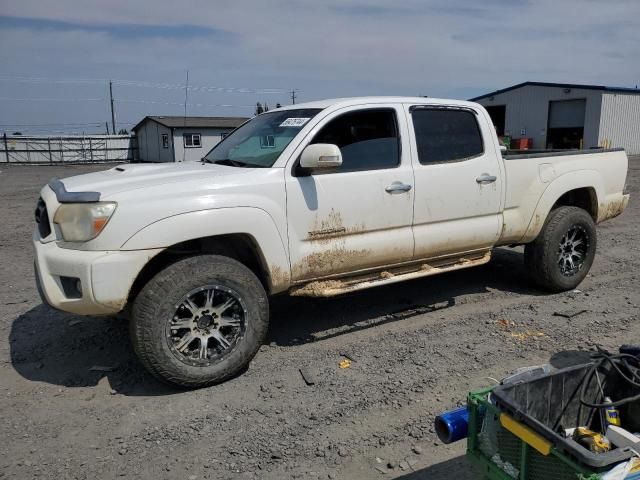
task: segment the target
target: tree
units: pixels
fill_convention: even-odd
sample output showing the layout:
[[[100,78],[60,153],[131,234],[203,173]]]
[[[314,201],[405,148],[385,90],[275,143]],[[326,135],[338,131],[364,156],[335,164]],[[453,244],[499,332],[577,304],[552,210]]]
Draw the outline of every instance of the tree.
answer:
[[[255,115],[258,115],[264,112],[264,109],[261,103],[259,102],[257,102],[256,106]]]
[[[120,129],[118,132],[119,135],[127,135],[130,133],[126,130],[128,129]]]
[[[275,108],[281,108],[281,104],[279,102],[277,103]]]
[[[268,112],[269,110],[269,108],[266,102],[264,104],[264,112]]]
[[[16,136],[21,136],[22,134],[21,132],[17,131],[18,132],[14,132],[13,135]]]

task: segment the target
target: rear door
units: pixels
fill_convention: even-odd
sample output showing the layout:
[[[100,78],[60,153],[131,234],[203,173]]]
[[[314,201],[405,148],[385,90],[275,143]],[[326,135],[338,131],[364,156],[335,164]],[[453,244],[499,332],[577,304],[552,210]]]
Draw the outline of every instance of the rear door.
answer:
[[[294,168],[287,168],[286,176],[288,232],[293,281],[309,280],[344,273],[353,273],[410,260],[413,254],[412,222],[413,218],[413,174],[407,137],[400,132],[406,132],[406,120],[402,105],[379,104],[344,108],[327,116],[310,133],[294,154]],[[318,170],[309,175],[300,174],[295,167],[303,148],[312,143],[328,143],[337,145],[341,150],[344,165],[333,170]]]
[[[407,105],[406,110],[409,124],[415,177],[415,206],[414,219],[415,259],[424,259],[491,248],[498,238],[501,229],[504,180],[502,160],[493,141],[494,135],[483,112],[472,108],[437,105]]]

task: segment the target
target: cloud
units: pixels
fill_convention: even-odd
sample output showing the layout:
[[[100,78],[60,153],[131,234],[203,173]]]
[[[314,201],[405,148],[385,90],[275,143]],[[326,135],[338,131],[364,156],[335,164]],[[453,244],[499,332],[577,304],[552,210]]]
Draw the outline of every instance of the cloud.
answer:
[[[329,7],[334,13],[357,16],[373,16],[396,17],[406,15],[410,15],[418,12],[414,9],[407,8],[404,6],[400,6],[396,5],[392,6],[388,6],[365,4],[358,4],[348,5],[342,4]]]
[[[457,0],[405,0],[401,4],[387,0],[331,0],[323,2],[302,2],[293,0],[216,2],[200,0],[179,3],[157,0],[90,2],[83,0],[58,0],[54,2],[1,0],[4,19],[0,19],[0,60],[3,66],[1,77],[30,76],[57,78],[116,78],[161,83],[183,83],[188,68],[192,84],[237,87],[299,89],[300,101],[338,96],[388,94],[470,97],[527,80],[632,86],[640,82],[640,65],[635,58],[640,39],[640,4],[635,0],[612,0],[605,2],[586,0]],[[0,102],[0,123],[32,121],[36,114],[49,121],[95,121],[107,116],[108,103],[63,109],[58,105],[31,105]],[[205,115],[250,114],[256,101],[289,103],[288,94],[269,95],[193,92],[192,103],[239,105],[235,108],[194,107],[190,113]],[[78,86],[13,83],[0,79],[0,97],[105,96],[105,84]],[[183,102],[184,91],[118,86],[115,91],[118,98],[170,103]],[[135,121],[145,114],[181,114],[180,106],[157,103],[121,104],[117,104],[119,119]]]
[[[60,32],[79,31],[105,33],[113,37],[132,39],[140,37],[153,37],[178,39],[204,36],[213,37],[217,40],[228,41],[233,40],[233,34],[220,29],[197,25],[175,25],[117,24],[103,24],[67,21],[38,18],[31,18],[0,16],[0,29],[27,29],[35,31],[56,31]]]

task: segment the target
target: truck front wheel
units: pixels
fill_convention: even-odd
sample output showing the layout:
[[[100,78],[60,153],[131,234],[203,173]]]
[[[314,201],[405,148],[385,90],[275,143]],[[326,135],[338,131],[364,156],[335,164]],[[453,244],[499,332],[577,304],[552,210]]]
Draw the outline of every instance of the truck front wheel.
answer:
[[[573,289],[579,285],[588,273],[594,260],[596,249],[596,233],[595,224],[591,216],[582,208],[565,206],[552,210],[541,232],[535,240],[525,246],[525,264],[535,283],[542,288],[554,292],[559,292]]]
[[[269,316],[267,295],[261,283],[254,273],[238,261],[227,257],[215,255],[199,255],[177,261],[155,275],[140,292],[133,305],[131,327],[131,337],[134,349],[144,366],[158,379],[179,386],[193,388],[211,385],[228,379],[245,368],[258,351],[267,333]]]

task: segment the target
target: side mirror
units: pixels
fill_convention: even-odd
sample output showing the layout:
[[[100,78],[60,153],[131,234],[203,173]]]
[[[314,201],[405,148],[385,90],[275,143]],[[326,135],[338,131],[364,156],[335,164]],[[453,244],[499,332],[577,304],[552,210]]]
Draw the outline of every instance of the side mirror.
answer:
[[[303,150],[300,162],[300,167],[311,170],[329,168],[335,168],[342,165],[342,158],[340,148],[333,144],[323,144],[322,143],[309,145]]]

